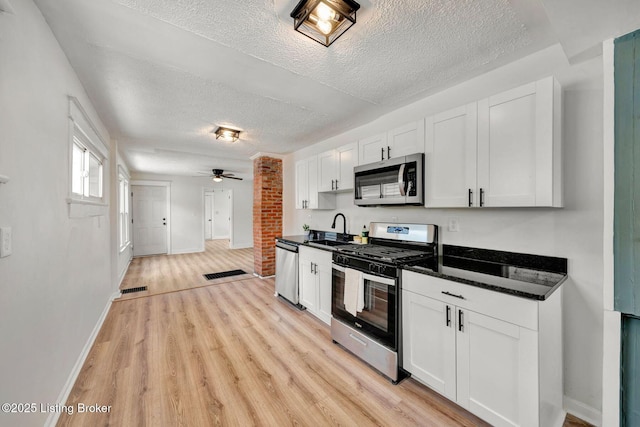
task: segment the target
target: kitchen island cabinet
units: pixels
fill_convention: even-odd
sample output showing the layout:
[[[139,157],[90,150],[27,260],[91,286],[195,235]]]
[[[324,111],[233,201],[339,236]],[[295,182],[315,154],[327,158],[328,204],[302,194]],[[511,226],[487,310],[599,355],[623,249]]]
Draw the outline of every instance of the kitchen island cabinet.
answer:
[[[299,283],[300,295],[299,302],[312,314],[327,324],[331,323],[331,303],[332,269],[332,252],[325,250],[311,248],[307,246],[299,246]]]
[[[561,426],[564,418],[562,407],[562,385],[561,292],[555,292],[543,301],[518,297],[410,271],[402,271],[403,368],[415,378],[495,426]]]

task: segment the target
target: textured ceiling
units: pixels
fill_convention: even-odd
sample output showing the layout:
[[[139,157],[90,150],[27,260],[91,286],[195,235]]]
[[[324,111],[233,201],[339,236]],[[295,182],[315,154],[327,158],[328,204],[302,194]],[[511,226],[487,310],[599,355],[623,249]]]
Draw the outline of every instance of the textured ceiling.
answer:
[[[619,26],[620,14],[633,24],[627,13],[640,11],[632,0],[617,0],[626,10],[617,13],[603,11],[597,0],[579,1],[578,16],[564,4],[579,0],[484,0],[480,1],[412,0],[362,0],[357,23],[328,49],[293,31],[290,13],[298,0],[36,0],[113,138],[117,139],[127,162],[133,171],[189,175],[219,167],[247,178],[251,176],[250,156],[258,152],[288,153],[371,120],[395,108],[560,41],[569,57],[593,47],[611,29],[601,28],[590,38],[563,23],[568,15],[576,27],[589,18],[608,16],[607,26]],[[241,140],[233,145],[216,141],[210,133],[218,124],[243,129]],[[589,16],[590,3],[599,15]]]

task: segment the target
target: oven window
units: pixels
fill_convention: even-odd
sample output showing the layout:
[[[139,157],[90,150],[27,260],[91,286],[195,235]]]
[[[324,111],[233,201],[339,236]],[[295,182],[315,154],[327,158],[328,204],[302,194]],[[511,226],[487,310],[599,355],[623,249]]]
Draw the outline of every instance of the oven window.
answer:
[[[364,280],[364,307],[357,317],[370,323],[385,332],[388,332],[389,302],[388,285],[378,283],[374,281]]]
[[[395,287],[369,279],[364,280],[364,309],[354,317],[346,311],[344,303],[344,292],[345,274],[339,270],[333,269],[332,285],[332,314],[337,318],[351,322],[354,321],[363,321],[367,325],[366,330],[381,338],[393,335],[395,331]]]

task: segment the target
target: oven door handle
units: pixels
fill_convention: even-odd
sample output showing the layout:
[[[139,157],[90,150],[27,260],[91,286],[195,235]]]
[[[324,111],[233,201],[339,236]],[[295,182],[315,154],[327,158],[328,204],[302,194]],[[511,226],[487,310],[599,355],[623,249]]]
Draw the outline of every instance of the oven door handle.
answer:
[[[396,286],[396,280],[391,278],[386,278],[369,274],[365,273],[363,273],[363,279],[384,284],[390,286]]]

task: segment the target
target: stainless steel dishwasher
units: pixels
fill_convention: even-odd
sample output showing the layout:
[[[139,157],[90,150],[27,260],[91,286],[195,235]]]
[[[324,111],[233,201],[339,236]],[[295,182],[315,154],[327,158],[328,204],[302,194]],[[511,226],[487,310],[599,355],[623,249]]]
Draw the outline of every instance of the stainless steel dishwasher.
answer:
[[[276,295],[279,295],[289,301],[300,309],[299,299],[298,264],[298,245],[283,242],[278,240],[276,243],[276,276],[275,283]]]

